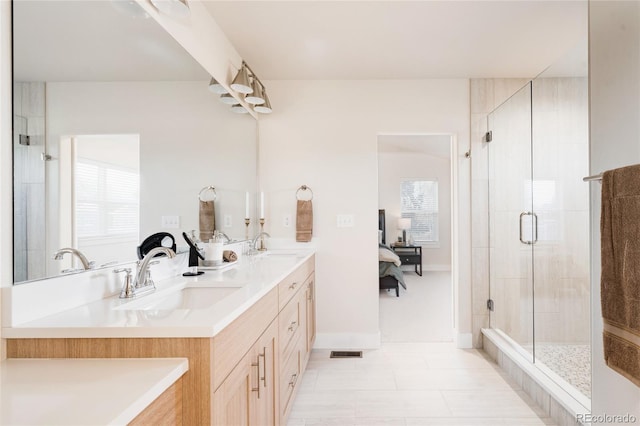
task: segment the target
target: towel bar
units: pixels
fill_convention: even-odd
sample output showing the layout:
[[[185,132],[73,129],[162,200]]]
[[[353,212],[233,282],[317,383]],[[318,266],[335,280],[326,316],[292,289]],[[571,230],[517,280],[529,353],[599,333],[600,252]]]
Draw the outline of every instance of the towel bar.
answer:
[[[602,179],[602,173],[600,174],[585,177],[584,176],[583,181],[587,182],[592,181],[601,181]]]

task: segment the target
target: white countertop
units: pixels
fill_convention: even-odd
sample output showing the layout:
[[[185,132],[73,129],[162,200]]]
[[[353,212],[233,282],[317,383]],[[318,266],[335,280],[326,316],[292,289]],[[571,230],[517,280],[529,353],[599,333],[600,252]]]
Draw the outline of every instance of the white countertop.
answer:
[[[121,299],[117,296],[107,298],[12,327],[2,328],[2,338],[71,338],[78,337],[91,338],[164,337],[211,337],[215,335],[271,290],[290,273],[307,260],[315,253],[311,250],[291,250],[283,251],[273,250],[261,256],[243,258],[237,265],[220,271],[208,271],[197,277],[176,277],[156,282],[157,291],[134,299]],[[179,307],[178,290],[186,286],[193,289],[212,287],[226,288],[223,299],[211,305],[206,304],[201,295],[210,296],[206,291],[190,290],[189,294],[184,294],[185,300],[189,295],[192,304],[190,308]],[[149,305],[170,294],[175,295],[164,300],[176,302],[175,306],[164,304],[158,308]],[[231,292],[227,288],[238,288]]]
[[[122,425],[129,423],[188,370],[188,360],[184,358],[132,359],[9,359],[0,363],[0,424],[9,426],[14,425]]]

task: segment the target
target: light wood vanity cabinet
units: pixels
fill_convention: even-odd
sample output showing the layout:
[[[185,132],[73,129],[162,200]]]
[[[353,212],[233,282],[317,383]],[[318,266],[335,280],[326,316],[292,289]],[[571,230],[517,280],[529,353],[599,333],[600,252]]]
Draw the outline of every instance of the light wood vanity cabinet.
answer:
[[[276,389],[277,391],[276,374],[278,350],[277,343],[278,338],[277,329],[277,323],[275,319],[249,351],[240,361],[213,394],[213,424],[221,426],[236,425],[277,425]]]
[[[236,319],[212,338],[45,338],[7,339],[7,358],[127,358],[150,357],[188,357],[189,369],[182,378],[182,424],[230,426],[234,425],[285,426],[315,338],[315,260],[312,256]]]

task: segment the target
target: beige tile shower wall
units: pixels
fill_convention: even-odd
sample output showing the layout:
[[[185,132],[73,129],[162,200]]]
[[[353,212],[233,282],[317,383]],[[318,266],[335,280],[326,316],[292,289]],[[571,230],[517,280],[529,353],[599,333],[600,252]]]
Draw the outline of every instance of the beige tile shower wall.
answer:
[[[488,222],[488,154],[486,144],[483,139],[487,129],[487,115],[527,83],[528,79],[471,79],[470,84],[471,128],[471,150],[472,160],[471,173],[472,181],[471,186],[472,226],[472,269],[473,341],[474,347],[482,347],[482,337],[479,329],[489,327],[489,316],[486,307],[486,303],[489,296],[489,245]]]
[[[46,152],[45,141],[45,84],[41,82],[16,82],[14,86],[13,96],[14,110],[13,118],[15,131],[13,144],[14,154],[14,203],[16,211],[14,218],[14,275],[17,282],[44,276],[45,254],[44,240],[40,237],[45,234],[45,163],[41,158],[41,153]],[[20,135],[29,136],[29,145],[20,145]]]
[[[590,335],[589,222],[589,185],[584,183],[581,178],[589,174],[588,113],[587,77],[563,77],[558,78],[538,78],[533,81],[532,95],[533,161],[534,181],[538,188],[534,184],[534,209],[538,216],[538,241],[534,247],[535,313],[536,343],[589,344]]]

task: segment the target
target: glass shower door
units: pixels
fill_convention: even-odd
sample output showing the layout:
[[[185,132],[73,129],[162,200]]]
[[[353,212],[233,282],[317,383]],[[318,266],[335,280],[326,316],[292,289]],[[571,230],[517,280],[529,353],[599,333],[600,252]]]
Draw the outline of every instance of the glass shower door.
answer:
[[[501,331],[521,346],[533,358],[533,245],[537,237],[535,230],[536,220],[532,207],[531,83],[528,83],[488,116],[488,128],[491,132],[492,139],[489,143],[489,191],[490,297],[493,303],[493,310],[490,315],[490,324],[491,328]]]

